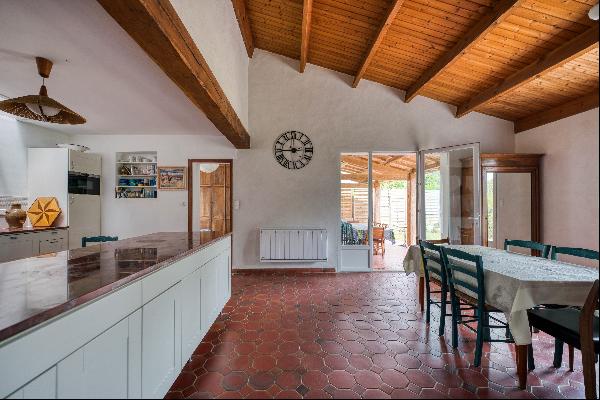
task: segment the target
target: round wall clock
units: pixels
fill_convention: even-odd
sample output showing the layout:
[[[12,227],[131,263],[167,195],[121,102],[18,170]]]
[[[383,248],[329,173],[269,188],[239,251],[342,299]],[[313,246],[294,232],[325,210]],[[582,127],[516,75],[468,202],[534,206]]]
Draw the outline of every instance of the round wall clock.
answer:
[[[279,164],[288,169],[300,169],[307,165],[311,161],[314,152],[313,145],[309,137],[301,132],[295,131],[288,131],[279,136],[274,145],[274,154],[275,158]]]

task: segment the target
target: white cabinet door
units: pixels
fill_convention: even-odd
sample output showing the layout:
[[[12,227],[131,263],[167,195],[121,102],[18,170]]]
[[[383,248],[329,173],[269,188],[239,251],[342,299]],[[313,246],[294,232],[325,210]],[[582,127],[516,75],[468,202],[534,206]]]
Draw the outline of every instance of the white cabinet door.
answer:
[[[57,398],[56,393],[56,367],[52,367],[47,371],[38,376],[29,383],[8,397],[8,399],[53,399]]]
[[[69,196],[69,214],[68,218],[69,226],[69,237],[68,241],[69,249],[80,248],[82,236],[96,236],[100,235],[100,196],[71,194]]]
[[[128,319],[124,319],[57,364],[57,390],[58,398],[128,398],[128,346],[129,328]]]
[[[142,330],[143,334],[142,343],[142,398],[163,398],[181,370],[181,316],[179,294],[182,283],[178,283],[146,304],[142,308]]]
[[[37,242],[35,234],[21,233],[23,234],[5,235],[0,236],[0,262],[8,261],[26,258],[34,256],[38,254],[37,247]]]
[[[206,333],[216,317],[217,305],[216,299],[218,290],[217,285],[217,272],[215,258],[207,263],[202,268],[202,295],[201,312],[203,332]]]
[[[204,293],[202,291],[202,269],[200,268],[182,280],[181,285],[181,297],[182,301],[181,306],[182,344],[182,363],[184,364],[192,355],[195,349],[202,339],[202,298]]]

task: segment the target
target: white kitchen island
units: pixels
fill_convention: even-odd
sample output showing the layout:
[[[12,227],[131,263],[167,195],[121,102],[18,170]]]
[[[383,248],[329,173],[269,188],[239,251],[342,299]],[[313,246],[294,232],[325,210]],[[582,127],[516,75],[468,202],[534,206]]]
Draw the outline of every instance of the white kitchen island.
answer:
[[[0,264],[0,398],[162,398],[166,393],[195,349],[216,319],[231,295],[231,235],[213,239],[210,234],[158,233],[136,238]]]

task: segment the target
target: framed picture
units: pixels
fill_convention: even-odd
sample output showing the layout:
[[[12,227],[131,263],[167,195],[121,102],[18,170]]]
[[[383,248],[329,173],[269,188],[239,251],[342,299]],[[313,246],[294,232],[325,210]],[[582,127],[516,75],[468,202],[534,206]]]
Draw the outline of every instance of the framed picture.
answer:
[[[163,190],[187,190],[187,167],[159,166],[158,169],[158,189]]]

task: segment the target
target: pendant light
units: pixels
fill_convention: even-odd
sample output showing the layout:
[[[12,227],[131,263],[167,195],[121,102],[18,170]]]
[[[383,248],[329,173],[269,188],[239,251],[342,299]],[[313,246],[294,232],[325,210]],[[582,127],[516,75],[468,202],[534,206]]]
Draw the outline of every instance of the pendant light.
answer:
[[[199,167],[200,171],[206,173],[210,173],[214,172],[218,169],[220,165],[217,163],[201,163]]]
[[[0,101],[0,110],[19,117],[52,123],[65,124],[82,124],[86,122],[85,118],[48,96],[45,80],[49,77],[53,64],[50,60],[40,57],[36,57],[36,62],[39,75],[42,77],[42,85],[38,95],[29,95]]]

